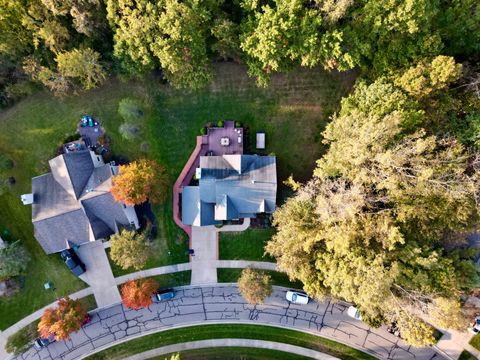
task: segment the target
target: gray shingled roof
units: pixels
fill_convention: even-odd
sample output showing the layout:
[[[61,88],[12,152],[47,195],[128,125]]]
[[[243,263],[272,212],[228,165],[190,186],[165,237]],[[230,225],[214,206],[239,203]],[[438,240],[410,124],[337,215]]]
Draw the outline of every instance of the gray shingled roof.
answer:
[[[115,201],[109,191],[104,193],[98,193],[98,196],[91,197],[85,200],[81,201],[87,216],[91,221],[94,234],[100,234],[95,237],[97,238],[102,238],[114,234],[117,230],[117,223],[126,226],[130,224],[123,210],[123,205]],[[108,227],[108,230],[104,227]]]
[[[36,238],[47,253],[51,253],[61,251],[67,247],[67,240],[71,243],[79,245],[92,240],[104,238],[118,231],[118,224],[128,226],[129,222],[123,210],[123,204],[115,202],[110,192],[113,173],[110,165],[102,165],[95,168],[89,150],[63,154],[49,161],[52,172],[32,179],[32,192],[34,196],[34,202],[32,206],[32,221],[34,225]]]
[[[182,222],[185,224],[199,226],[215,223],[215,220],[228,220],[246,217],[255,217],[257,213],[272,213],[276,207],[277,178],[276,173],[276,158],[272,156],[244,155],[224,155],[222,156],[205,156],[200,158],[201,176],[198,186],[183,187],[182,198]],[[212,214],[212,208],[206,204],[214,205]]]
[[[60,155],[49,161],[49,164],[54,178],[70,195],[78,199],[82,193],[94,169],[94,165],[89,150],[85,150],[81,151],[73,152]]]
[[[82,209],[78,209],[55,216],[36,221],[33,222],[34,228],[34,233],[35,237],[47,254],[58,252],[68,247],[67,245],[67,241],[73,244],[80,245],[89,241],[90,241],[90,229],[89,222]]]

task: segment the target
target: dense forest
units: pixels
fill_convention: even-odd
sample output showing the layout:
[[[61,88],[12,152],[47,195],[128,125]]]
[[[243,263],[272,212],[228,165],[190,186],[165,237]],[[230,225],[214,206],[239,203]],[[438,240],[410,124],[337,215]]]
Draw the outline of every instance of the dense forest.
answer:
[[[278,231],[265,249],[277,259],[280,269],[304,283],[305,289],[312,297],[332,296],[356,303],[365,321],[373,325],[396,321],[406,341],[417,346],[434,343],[432,326],[465,329],[466,321],[462,300],[479,284],[478,271],[473,262],[476,253],[468,247],[467,238],[479,221],[480,119],[480,3],[476,0],[161,0],[0,0],[0,102],[4,107],[43,86],[59,96],[81,89],[90,89],[100,85],[108,76],[131,77],[154,71],[159,71],[167,82],[176,88],[197,89],[208,85],[213,77],[212,65],[217,61],[232,61],[244,64],[260,86],[268,87],[270,76],[276,72],[286,72],[296,67],[322,67],[330,71],[356,70],[359,76],[352,93],[342,100],[339,112],[333,116],[322,136],[329,149],[318,162],[312,179],[304,184],[288,181],[296,192],[273,216]]]
[[[257,79],[259,84],[266,86],[271,73],[287,71],[295,66],[313,67],[320,66],[332,70],[360,69],[362,76],[371,79],[405,68],[421,60],[439,55],[454,56],[459,63],[476,57],[480,47],[480,33],[478,29],[480,11],[476,0],[393,0],[389,1],[375,0],[229,0],[158,0],[0,0],[0,99],[3,106],[31,92],[39,83],[60,95],[79,87],[89,89],[99,85],[109,75],[135,76],[155,69],[160,70],[167,81],[175,87],[198,88],[207,85],[212,78],[211,61],[228,60],[247,64],[249,73]]]

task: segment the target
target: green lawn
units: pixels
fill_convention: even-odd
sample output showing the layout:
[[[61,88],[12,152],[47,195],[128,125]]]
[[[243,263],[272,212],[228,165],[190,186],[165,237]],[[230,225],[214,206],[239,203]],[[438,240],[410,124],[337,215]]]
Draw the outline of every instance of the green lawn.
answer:
[[[290,281],[285,273],[274,271],[263,271],[271,276],[273,286],[274,285],[281,286],[290,288],[301,289],[303,288],[303,284],[299,281]],[[218,282],[230,283],[237,282],[240,275],[243,269],[221,268],[217,268],[217,276]]]
[[[191,271],[189,270],[175,273],[160,275],[152,277],[159,283],[161,288],[175,287],[180,286],[190,285],[191,279]]]
[[[233,347],[217,347],[215,348],[210,348],[190,350],[180,352],[180,356],[181,360],[243,360],[247,359],[252,360],[276,360],[280,359],[285,360],[307,360],[311,358],[275,350],[255,348]],[[152,360],[168,360],[175,354],[170,354],[152,358]]]
[[[264,247],[266,243],[270,239],[274,232],[274,229],[248,229],[241,232],[228,233],[230,232],[220,232],[219,237],[219,258],[222,260],[248,260],[274,262],[276,260],[270,256],[264,256]]]
[[[334,341],[313,335],[291,330],[273,327],[257,325],[241,325],[224,324],[220,325],[209,325],[195,326],[170,330],[149,335],[120,344],[88,357],[88,359],[96,360],[105,359],[121,359],[148,350],[172,344],[208,339],[235,338],[255,339],[273,341],[295,345],[327,353],[345,360],[364,359],[374,359],[374,357],[360,351]]]
[[[195,146],[195,137],[206,122],[224,119],[234,119],[242,122],[250,128],[252,145],[255,132],[261,130],[267,133],[267,153],[275,153],[278,158],[278,176],[279,184],[292,173],[297,180],[309,179],[315,162],[323,151],[320,134],[330,114],[338,108],[340,99],[350,89],[353,79],[350,75],[329,74],[320,69],[294,71],[286,75],[274,76],[269,89],[260,89],[246,76],[245,69],[239,65],[221,64],[216,67],[217,79],[209,88],[194,92],[172,90],[159,79],[153,76],[134,81],[124,82],[112,79],[100,88],[63,98],[56,98],[44,91],[29,97],[7,110],[0,113],[0,150],[13,158],[16,167],[10,172],[17,180],[9,194],[0,196],[0,230],[7,228],[15,238],[20,238],[34,258],[28,267],[23,289],[18,295],[0,301],[0,329],[4,329],[30,313],[62,296],[86,286],[70,274],[57,255],[46,256],[33,237],[30,207],[21,205],[18,195],[31,192],[31,178],[48,170],[48,160],[54,156],[57,147],[67,135],[73,133],[82,114],[92,114],[98,118],[112,139],[112,149],[115,154],[124,156],[131,160],[143,156],[157,160],[167,167],[172,185]],[[188,246],[185,234],[174,224],[172,216],[172,200],[170,195],[165,204],[153,208],[158,220],[159,234],[153,245],[152,258],[146,267],[154,267],[187,261],[186,250]],[[118,102],[125,97],[136,97],[146,102],[143,136],[135,141],[124,141],[117,130],[122,121],[117,112]],[[43,282],[51,280],[57,288],[55,292],[43,290]],[[279,199],[283,198],[286,193],[283,186],[279,186]]]
[[[461,353],[461,354],[458,360],[476,360],[477,358],[469,352],[465,350]]]
[[[478,350],[480,350],[480,334],[476,334],[470,341],[470,345],[471,345]]]

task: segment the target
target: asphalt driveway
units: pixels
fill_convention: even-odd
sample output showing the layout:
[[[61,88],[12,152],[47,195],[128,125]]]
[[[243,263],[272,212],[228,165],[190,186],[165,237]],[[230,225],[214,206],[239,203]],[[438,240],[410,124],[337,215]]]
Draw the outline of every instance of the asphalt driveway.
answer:
[[[384,359],[414,360],[441,359],[431,348],[416,349],[406,345],[403,341],[387,332],[385,328],[371,329],[360,321],[354,320],[346,315],[348,304],[327,302],[320,303],[312,302],[307,305],[291,305],[285,299],[285,289],[275,287],[274,292],[264,305],[251,306],[245,303],[236,286],[221,286],[215,287],[207,286],[205,287],[188,287],[178,290],[176,297],[169,301],[152,305],[149,309],[135,310],[126,309],[120,304],[93,313],[92,321],[80,331],[72,335],[70,341],[54,343],[39,351],[32,348],[17,359],[27,360],[80,359],[98,350],[111,346],[120,341],[158,331],[167,330],[176,326],[215,323],[245,323],[282,326],[293,329],[308,331],[366,351],[377,357]]]

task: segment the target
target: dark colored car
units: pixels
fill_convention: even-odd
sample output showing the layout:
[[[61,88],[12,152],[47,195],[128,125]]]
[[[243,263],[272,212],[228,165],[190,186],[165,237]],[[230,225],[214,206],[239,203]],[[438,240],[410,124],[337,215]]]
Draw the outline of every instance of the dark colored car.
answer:
[[[74,275],[78,276],[82,274],[86,271],[85,265],[83,263],[79,258],[73,249],[66,249],[61,252],[61,257],[62,259],[70,270],[71,270]]]
[[[175,291],[172,289],[166,289],[158,291],[152,295],[152,300],[154,303],[158,303],[167,300],[169,300],[175,297]]]
[[[49,337],[51,338],[39,338],[35,339],[33,344],[36,349],[39,350],[47,346],[51,343],[55,342],[55,340],[53,336]]]

